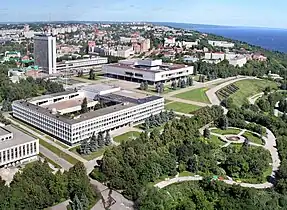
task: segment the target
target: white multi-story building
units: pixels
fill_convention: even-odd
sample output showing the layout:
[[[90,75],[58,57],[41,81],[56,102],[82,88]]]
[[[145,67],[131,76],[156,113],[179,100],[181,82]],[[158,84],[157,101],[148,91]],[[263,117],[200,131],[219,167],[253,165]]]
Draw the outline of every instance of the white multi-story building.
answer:
[[[108,63],[108,58],[104,57],[97,57],[95,58],[85,59],[73,60],[61,62],[57,63],[57,70],[64,70],[72,68],[86,67],[91,66],[96,66],[106,64]]]
[[[38,36],[34,36],[34,55],[35,65],[39,66],[43,71],[49,74],[53,74],[57,72],[56,69],[56,56],[57,58],[56,49],[56,37],[55,37],[48,35],[36,35]]]
[[[167,37],[169,38],[164,38],[164,46],[174,46],[176,44],[176,40],[175,37]]]
[[[115,87],[110,88],[100,87],[97,84],[87,89],[87,87],[84,89],[77,92],[73,91],[44,96],[32,99],[29,101],[26,100],[14,101],[12,105],[13,112],[13,116],[34,126],[60,139],[67,144],[72,145],[80,142],[91,137],[93,133],[97,133],[116,129],[125,126],[130,126],[136,123],[141,122],[151,115],[159,114],[164,108],[164,98],[157,96],[153,96],[147,97],[130,91],[120,90]],[[77,114],[84,98],[87,98],[87,106],[90,111],[83,114]],[[94,107],[100,101],[108,102],[108,107],[99,109],[94,111]]]
[[[155,60],[147,59],[145,60],[123,60],[116,64],[109,64],[103,66],[103,71],[105,74],[114,76],[118,78],[133,80],[139,82],[143,81],[147,81],[152,84],[159,82],[166,82],[168,81],[186,77],[189,75],[193,74],[193,70],[194,70],[193,66],[189,66],[181,64],[172,64],[162,63],[162,60]]]
[[[228,60],[230,65],[241,67],[243,67],[247,62],[247,58],[244,56],[239,56],[235,57],[231,59]]]
[[[29,162],[33,160],[36,160],[39,153],[39,143],[38,139],[35,139],[24,133],[9,125],[9,126],[4,127],[0,127],[0,166],[8,166],[21,164],[27,162]]]
[[[218,47],[228,48],[232,48],[236,45],[235,44],[230,42],[224,41],[218,41],[208,40],[208,43],[213,46]]]

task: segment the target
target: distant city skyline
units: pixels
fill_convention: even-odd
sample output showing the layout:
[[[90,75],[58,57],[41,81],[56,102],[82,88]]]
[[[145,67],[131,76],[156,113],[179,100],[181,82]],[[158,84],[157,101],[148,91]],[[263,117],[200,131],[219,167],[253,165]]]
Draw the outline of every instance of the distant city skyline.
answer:
[[[150,0],[141,1],[125,0],[113,0],[97,1],[87,0],[83,1],[69,0],[63,0],[59,1],[53,0],[42,2],[35,0],[27,0],[20,3],[19,0],[9,0],[2,4],[0,10],[0,22],[23,22],[46,21],[68,21],[72,20],[77,21],[123,21],[128,22],[132,21],[139,22],[171,22],[201,24],[231,26],[259,27],[278,28],[287,28],[287,23],[283,21],[287,16],[285,10],[287,6],[287,2],[283,0],[279,0],[275,3],[270,1],[251,0],[219,0],[215,1],[211,0],[206,0],[202,1],[196,0],[183,0],[179,1],[173,0],[158,0],[154,1]]]

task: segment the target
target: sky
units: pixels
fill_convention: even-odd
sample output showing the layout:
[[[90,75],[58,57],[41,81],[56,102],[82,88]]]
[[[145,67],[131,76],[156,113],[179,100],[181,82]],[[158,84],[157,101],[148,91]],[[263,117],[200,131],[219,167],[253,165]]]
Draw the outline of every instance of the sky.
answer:
[[[286,0],[200,0],[107,0],[47,0],[43,2],[42,0],[1,0],[0,9],[0,22],[17,22],[46,21],[61,21],[70,20],[93,21],[135,21],[164,22],[171,22],[218,25],[258,27],[281,28],[287,28],[287,11],[286,13],[287,4]]]

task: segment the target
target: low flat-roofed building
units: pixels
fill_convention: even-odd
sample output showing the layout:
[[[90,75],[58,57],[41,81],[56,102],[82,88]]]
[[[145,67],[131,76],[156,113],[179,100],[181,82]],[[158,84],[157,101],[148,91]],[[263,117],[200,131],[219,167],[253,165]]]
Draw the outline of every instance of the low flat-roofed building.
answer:
[[[224,41],[218,41],[208,40],[208,44],[209,44],[216,47],[231,48],[232,48],[236,45],[235,44],[230,42]]]
[[[241,67],[243,67],[247,62],[247,58],[244,56],[238,56],[234,58],[228,60],[230,65]]]
[[[164,98],[157,96],[148,96],[136,93],[126,90],[121,90],[116,87],[110,87],[110,91],[103,84],[102,91],[100,86],[88,86],[78,91],[70,91],[33,98],[29,100],[24,100],[14,101],[12,105],[13,112],[13,116],[34,126],[60,139],[64,142],[70,145],[76,144],[91,137],[93,133],[97,133],[115,129],[126,126],[131,126],[135,123],[142,122],[151,115],[159,114],[164,108]],[[81,106],[83,98],[87,98],[88,106],[87,104],[88,112],[81,114]],[[102,103],[105,105],[99,108],[97,105]]]
[[[162,60],[153,60],[151,59],[139,60],[133,59],[135,60],[127,60],[119,61],[119,63],[106,65],[103,66],[103,71],[105,74],[113,76],[120,79],[126,79],[138,82],[147,81],[152,84],[159,82],[168,82],[168,81],[186,77],[193,74],[194,67],[181,64],[162,63]]]
[[[66,61],[57,63],[57,70],[64,70],[72,68],[86,67],[93,66],[101,65],[109,63],[108,62],[108,58],[104,57],[98,57],[94,58],[82,59]]]
[[[39,143],[38,139],[34,139],[34,138],[22,132],[10,125],[4,127],[0,127],[0,167],[3,166],[8,166],[21,164],[27,162],[29,162],[33,160],[36,160],[39,153]]]

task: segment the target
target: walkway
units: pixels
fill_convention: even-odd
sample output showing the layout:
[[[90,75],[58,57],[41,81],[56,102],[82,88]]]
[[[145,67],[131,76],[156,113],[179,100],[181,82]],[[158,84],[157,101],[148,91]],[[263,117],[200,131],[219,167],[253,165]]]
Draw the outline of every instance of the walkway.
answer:
[[[256,94],[248,98],[249,103],[251,104],[255,104],[256,100],[263,96],[265,94],[262,92],[257,94]]]

